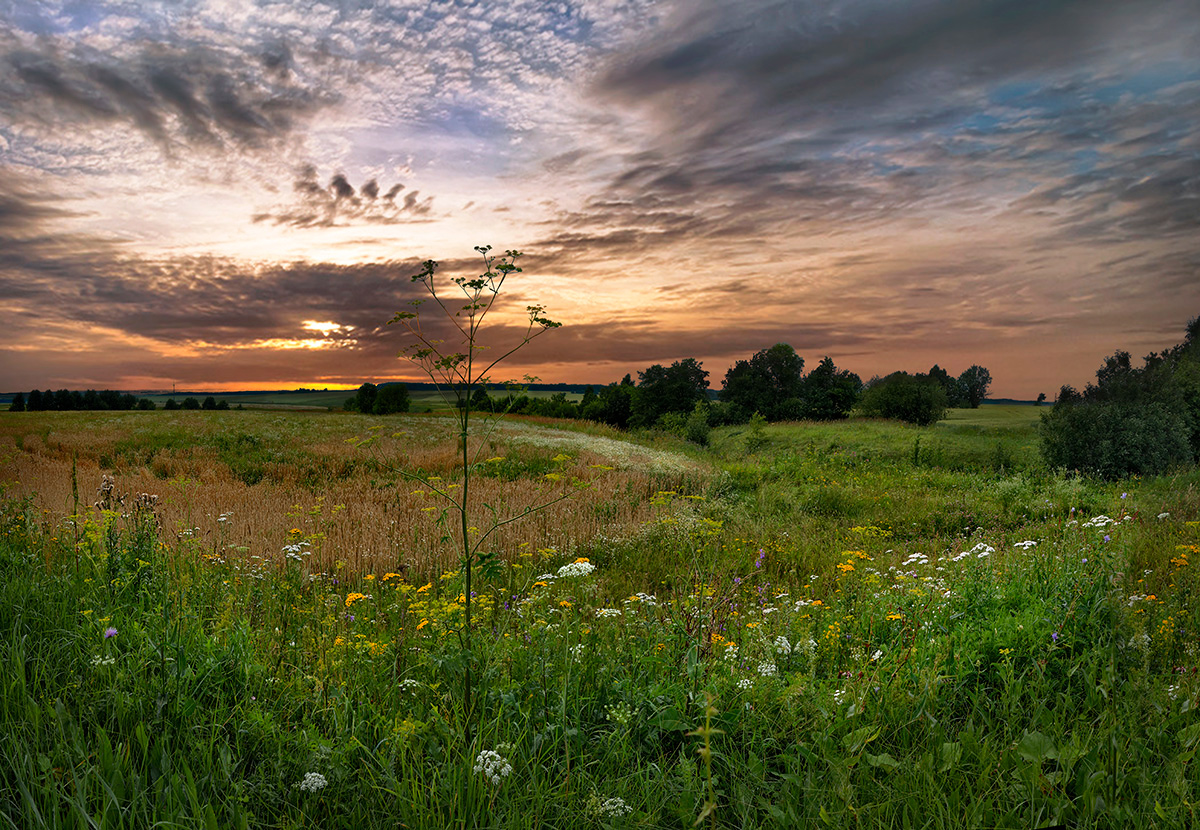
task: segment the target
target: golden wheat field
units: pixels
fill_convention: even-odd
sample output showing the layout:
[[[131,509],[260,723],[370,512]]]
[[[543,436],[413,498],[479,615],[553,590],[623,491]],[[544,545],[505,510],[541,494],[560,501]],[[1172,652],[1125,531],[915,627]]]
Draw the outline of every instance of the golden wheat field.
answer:
[[[311,541],[311,569],[411,569],[414,574],[435,573],[458,562],[446,537],[457,529],[440,521],[448,502],[432,488],[458,499],[462,491],[457,426],[451,417],[428,415],[374,417],[337,413],[159,412],[17,414],[0,422],[0,480],[12,495],[31,498],[46,523],[71,534],[73,513],[97,510],[98,489],[107,475],[127,510],[141,493],[156,496],[156,511],[164,531],[189,539],[210,555],[265,560],[279,557],[282,547],[300,536]],[[473,514],[485,529],[497,520],[549,502],[554,504],[499,529],[483,546],[506,558],[534,548],[570,551],[580,540],[629,535],[650,518],[652,495],[663,490],[693,491],[701,488],[712,472],[705,464],[680,453],[616,440],[601,426],[580,431],[551,430],[529,420],[509,419],[473,427],[469,447],[475,463],[469,487]]]

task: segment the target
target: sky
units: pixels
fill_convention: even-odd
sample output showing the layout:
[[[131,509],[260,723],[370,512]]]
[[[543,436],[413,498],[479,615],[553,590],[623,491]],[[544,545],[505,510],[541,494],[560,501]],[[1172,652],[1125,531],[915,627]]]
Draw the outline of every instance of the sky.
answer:
[[[814,367],[824,355],[861,376],[987,366],[995,397],[1028,398],[1089,382],[1105,356],[1121,348],[1140,356],[1181,342],[1188,319],[1200,314],[1200,5],[1193,0],[643,0],[318,2],[0,0],[0,388],[234,389],[356,386],[366,380],[423,379],[400,353],[409,341],[389,320],[420,294],[410,277],[430,258],[444,279],[481,273],[477,244],[524,253],[484,328],[490,356],[519,343],[525,306],[539,303],[562,325],[520,349],[494,376],[599,384],[688,357],[700,359],[717,389],[732,362],[784,341]],[[426,303],[422,322],[435,337],[449,331]]]

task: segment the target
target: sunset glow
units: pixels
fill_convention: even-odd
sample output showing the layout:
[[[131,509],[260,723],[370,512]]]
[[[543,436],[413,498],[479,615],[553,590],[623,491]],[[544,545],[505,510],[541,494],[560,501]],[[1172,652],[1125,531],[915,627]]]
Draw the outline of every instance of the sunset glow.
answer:
[[[365,380],[422,379],[398,353],[407,343],[388,319],[418,294],[408,278],[432,257],[447,275],[479,273],[475,244],[525,252],[498,316],[497,344],[518,336],[519,310],[536,301],[564,325],[526,349],[510,371],[553,381],[607,383],[652,364],[698,357],[716,388],[731,363],[780,341],[793,345],[811,368],[824,355],[860,375],[988,365],[994,396],[1027,398],[1088,381],[1104,356],[1121,347],[1139,355],[1177,343],[1200,304],[1200,10],[1194,0],[1031,3],[1018,0],[715,1],[594,0],[354,4],[196,0],[175,4],[44,1],[0,6],[0,392],[45,388],[172,388],[353,387]]]

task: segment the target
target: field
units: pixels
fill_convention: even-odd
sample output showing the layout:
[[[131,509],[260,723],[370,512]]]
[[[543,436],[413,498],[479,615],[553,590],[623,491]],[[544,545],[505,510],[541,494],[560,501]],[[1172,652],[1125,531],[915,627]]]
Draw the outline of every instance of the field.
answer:
[[[1196,554],[1200,546],[1200,472],[1106,484],[1045,469],[1039,457],[1034,406],[983,406],[923,429],[869,420],[716,429],[705,449],[661,434],[624,435],[596,425],[511,418],[473,433],[469,539],[485,538],[468,599],[457,553],[457,517],[437,491],[456,496],[464,485],[452,420],[438,413],[380,417],[318,411],[7,413],[0,414],[0,661],[7,667],[0,685],[0,826],[25,827],[840,827],[1195,827],[1200,739]]]

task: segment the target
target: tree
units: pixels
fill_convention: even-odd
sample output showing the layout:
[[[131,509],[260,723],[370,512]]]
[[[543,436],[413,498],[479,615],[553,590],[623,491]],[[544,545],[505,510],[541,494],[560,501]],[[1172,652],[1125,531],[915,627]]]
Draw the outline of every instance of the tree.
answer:
[[[971,408],[978,408],[982,402],[986,399],[991,380],[990,372],[984,367],[977,365],[972,365],[959,376],[958,383],[965,404]]]
[[[230,410],[230,406],[228,400],[223,398],[223,399],[217,402],[216,410],[220,411],[226,411]]]
[[[377,385],[367,382],[361,385],[357,391],[355,398],[355,407],[356,411],[366,414],[373,414],[375,402],[378,392]]]
[[[41,411],[44,407],[42,392],[37,389],[33,389],[29,394],[28,401],[26,405],[27,411]]]
[[[137,406],[137,410],[152,411],[156,409],[154,402],[151,399],[143,397],[143,398],[138,399]]]
[[[846,418],[858,400],[863,384],[857,374],[844,370],[838,370],[830,357],[825,356],[819,364],[805,376],[800,385],[801,417],[812,420],[836,420]]]
[[[210,396],[205,397],[201,405],[201,409],[208,411],[215,411],[217,408],[217,403],[215,397],[210,395]]]
[[[652,427],[665,414],[673,412],[688,414],[692,412],[696,403],[707,399],[708,372],[702,369],[702,364],[692,357],[674,362],[668,369],[656,364],[639,373],[639,381],[632,398],[629,425],[637,427]]]
[[[859,406],[864,415],[900,420],[922,426],[931,425],[944,417],[948,407],[945,392],[941,384],[927,375],[913,375],[900,371],[881,379],[874,379],[864,390]]]
[[[23,393],[17,393],[10,404],[9,411],[16,412],[22,412],[26,410],[25,399]]]
[[[771,421],[800,416],[804,361],[789,344],[780,343],[756,353],[748,360],[738,361],[727,371],[720,396],[721,400],[740,407],[748,412],[758,411]]]
[[[620,383],[614,383],[602,388],[594,400],[581,408],[579,417],[589,420],[605,423],[623,430],[628,426],[632,407],[632,400],[635,388],[631,376],[627,373]]]
[[[961,408],[967,405],[963,389],[958,378],[953,377],[936,363],[928,372],[928,376],[939,383],[946,394],[948,406],[952,408]]]
[[[377,415],[387,415],[409,411],[410,401],[407,384],[394,382],[378,385],[372,412]]]
[[[181,405],[171,397],[164,403],[164,410],[177,410],[181,409]]]
[[[1035,404],[1036,406],[1040,406],[1044,404],[1047,398],[1046,394],[1044,392],[1040,392],[1037,397]]]
[[[201,406],[200,402],[194,397],[186,397],[182,403],[182,408],[186,410],[199,410]]]

